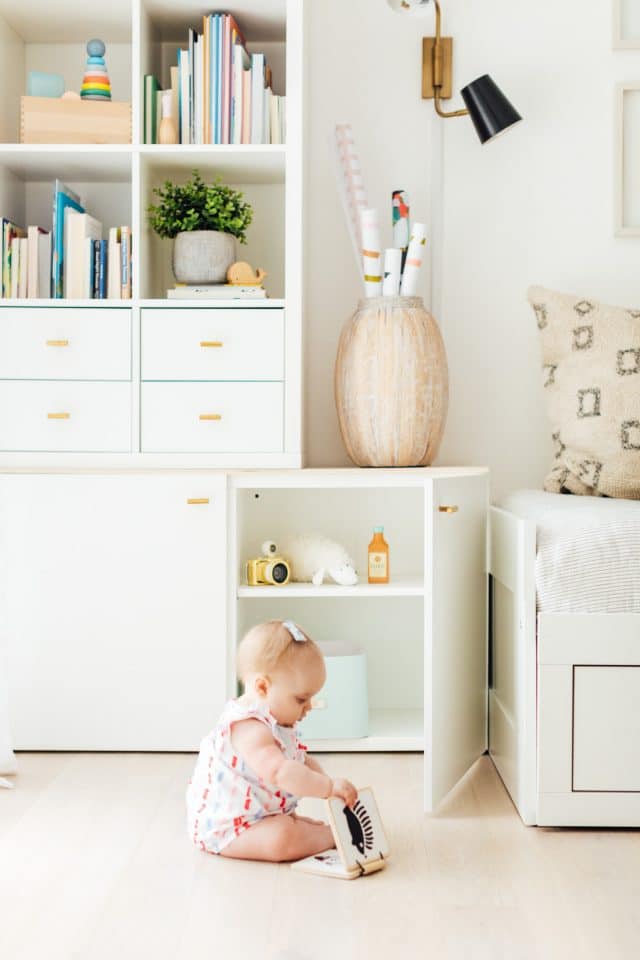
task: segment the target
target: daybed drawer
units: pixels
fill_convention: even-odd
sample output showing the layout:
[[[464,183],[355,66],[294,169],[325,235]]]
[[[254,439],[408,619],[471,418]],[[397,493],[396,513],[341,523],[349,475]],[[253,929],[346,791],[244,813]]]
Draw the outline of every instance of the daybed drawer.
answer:
[[[573,740],[573,791],[601,791],[640,792],[640,666],[617,666],[575,665],[574,671]]]
[[[283,383],[223,383],[143,383],[141,389],[141,448],[143,452],[278,452],[283,448]]]
[[[0,381],[0,451],[125,452],[131,449],[131,387],[129,383],[42,381]]]
[[[141,367],[143,380],[282,380],[284,375],[284,311],[280,309],[197,309],[183,308],[179,309],[148,309],[142,311],[141,330]]]
[[[13,308],[0,308],[0,379],[130,380],[131,376],[131,313],[130,309],[94,308]]]

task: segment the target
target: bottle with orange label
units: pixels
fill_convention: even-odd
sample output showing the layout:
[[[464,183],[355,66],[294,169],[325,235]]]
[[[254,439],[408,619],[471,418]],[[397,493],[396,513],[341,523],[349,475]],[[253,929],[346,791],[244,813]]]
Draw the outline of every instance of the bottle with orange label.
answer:
[[[368,547],[368,582],[372,584],[381,584],[389,582],[389,547],[383,536],[384,527],[377,525],[374,529],[374,535]]]

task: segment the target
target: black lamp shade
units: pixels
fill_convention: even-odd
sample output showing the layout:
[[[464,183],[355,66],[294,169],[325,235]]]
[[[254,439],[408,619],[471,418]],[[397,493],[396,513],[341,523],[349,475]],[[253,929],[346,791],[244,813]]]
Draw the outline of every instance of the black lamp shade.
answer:
[[[472,120],[481,143],[485,143],[509,127],[522,119],[520,115],[515,109],[489,75],[484,75],[475,80],[461,90],[461,94]]]

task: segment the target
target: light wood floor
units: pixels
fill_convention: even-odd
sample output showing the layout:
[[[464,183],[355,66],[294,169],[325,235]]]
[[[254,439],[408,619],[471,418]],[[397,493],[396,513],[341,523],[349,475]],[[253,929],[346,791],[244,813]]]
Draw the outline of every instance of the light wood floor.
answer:
[[[0,790],[0,957],[15,960],[192,960],[255,960],[396,960],[464,958],[468,960],[571,960],[624,960],[637,956],[640,943],[640,831],[549,830],[523,827],[488,757],[480,760],[433,818],[421,814],[421,755],[340,755],[321,758],[328,771],[374,787],[392,847],[392,860],[383,872],[351,882],[302,875],[283,865],[235,862],[202,854],[188,844],[184,824],[184,789],[195,759],[186,755],[92,754],[22,754],[14,791]],[[321,816],[322,802],[304,802],[300,812]]]

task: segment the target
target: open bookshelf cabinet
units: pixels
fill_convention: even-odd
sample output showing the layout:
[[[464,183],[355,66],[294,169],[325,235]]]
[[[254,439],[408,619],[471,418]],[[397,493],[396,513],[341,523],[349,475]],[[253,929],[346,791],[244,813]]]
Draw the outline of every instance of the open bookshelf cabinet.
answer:
[[[237,244],[237,257],[269,273],[264,283],[269,299],[257,306],[284,309],[283,449],[254,462],[250,457],[197,457],[195,463],[205,466],[301,466],[301,378],[303,294],[303,121],[306,0],[240,0],[213,8],[190,0],[116,0],[101,5],[72,0],[57,4],[54,17],[48,0],[26,0],[19,4],[0,0],[0,214],[21,225],[38,224],[50,230],[53,183],[57,177],[79,193],[86,209],[103,223],[105,237],[110,226],[131,225],[133,243],[132,300],[0,300],[0,307],[34,311],[40,307],[92,310],[116,306],[131,309],[132,352],[131,411],[131,454],[140,458],[140,349],[141,311],[147,308],[195,307],[216,309],[253,306],[256,301],[167,301],[166,290],[172,284],[171,241],[157,237],[147,223],[147,208],[154,199],[152,191],[167,179],[184,183],[196,168],[208,183],[217,177],[243,191],[255,210],[246,245]],[[203,15],[216,10],[233,13],[245,36],[249,51],[264,51],[273,72],[273,91],[286,96],[286,145],[148,145],[143,142],[143,75],[154,72],[163,88],[169,85],[169,70],[179,46],[185,46],[189,26],[201,32]],[[20,96],[25,94],[30,70],[62,73],[67,89],[80,89],[86,58],[86,42],[93,37],[104,39],[113,99],[132,101],[132,142],[128,144],[20,144]],[[175,465],[191,465],[188,456]],[[44,450],[40,460],[50,461]]]

